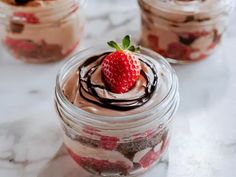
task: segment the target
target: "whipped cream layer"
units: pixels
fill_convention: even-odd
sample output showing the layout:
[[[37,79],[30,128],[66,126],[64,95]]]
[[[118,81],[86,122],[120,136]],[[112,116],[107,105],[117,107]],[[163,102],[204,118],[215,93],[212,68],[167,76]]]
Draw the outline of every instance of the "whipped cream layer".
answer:
[[[88,112],[100,115],[113,116],[121,116],[134,114],[139,113],[146,111],[162,101],[168,93],[170,89],[171,85],[170,86],[171,81],[170,80],[171,76],[170,71],[155,60],[149,57],[145,57],[139,58],[141,63],[142,73],[140,77],[137,81],[135,86],[131,90],[127,92],[122,94],[118,94],[110,92],[106,87],[102,79],[101,67],[101,63],[105,57],[109,53],[105,53],[98,56],[94,56],[88,59],[82,64],[78,66],[75,70],[71,72],[66,80],[63,85],[64,94],[69,101],[76,106]],[[89,82],[87,76],[90,74],[89,78],[90,78]]]

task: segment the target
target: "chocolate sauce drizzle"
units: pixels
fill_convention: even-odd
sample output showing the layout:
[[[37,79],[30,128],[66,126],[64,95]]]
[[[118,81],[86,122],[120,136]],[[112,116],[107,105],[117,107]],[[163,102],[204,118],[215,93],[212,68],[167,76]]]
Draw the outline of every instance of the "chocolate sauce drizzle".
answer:
[[[141,63],[145,64],[148,68],[149,67],[152,72],[153,76],[153,82],[151,79],[148,75],[144,70],[141,70],[141,74],[145,79],[147,84],[145,88],[145,93],[139,97],[131,99],[116,99],[104,98],[100,96],[99,95],[96,89],[100,89],[105,90],[108,92],[110,92],[108,88],[104,85],[99,85],[92,83],[91,77],[102,63],[102,62],[109,53],[109,52],[96,56],[94,56],[88,59],[78,68],[79,80],[79,91],[82,98],[89,102],[105,108],[122,111],[128,111],[134,109],[143,105],[149,101],[157,87],[158,77],[156,73],[155,67],[153,63],[152,63],[148,60],[139,59]],[[82,70],[86,67],[92,63],[96,63],[97,64],[88,69],[88,70],[85,74]],[[88,95],[93,96],[94,100],[89,98],[89,96]],[[102,59],[98,62],[97,61],[98,59]],[[87,94],[89,94],[85,96],[84,92]]]

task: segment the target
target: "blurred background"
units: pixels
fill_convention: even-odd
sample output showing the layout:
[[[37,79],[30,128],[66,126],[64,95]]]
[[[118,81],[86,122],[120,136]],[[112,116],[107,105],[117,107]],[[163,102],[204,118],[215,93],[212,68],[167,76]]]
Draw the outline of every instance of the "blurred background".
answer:
[[[223,43],[217,53],[203,61],[187,65],[174,65],[180,82],[180,91],[181,99],[180,108],[175,119],[172,143],[171,141],[169,160],[163,163],[161,172],[157,171],[154,173],[161,176],[178,177],[236,177],[236,157],[236,91],[236,12],[233,13],[232,19]],[[0,81],[0,176],[16,177],[27,176],[40,176],[42,169],[54,156],[60,147],[62,142],[59,131],[59,127],[53,107],[53,97],[56,73],[64,62],[41,65],[25,64],[15,60],[1,48],[0,51]],[[85,33],[78,51],[91,46],[108,41],[112,39],[119,40],[126,34],[131,34],[135,42],[138,42],[140,35],[140,15],[138,6],[136,0],[88,0],[85,8],[86,20],[87,18]],[[66,156],[60,156],[61,160],[54,162],[51,167],[53,171],[44,171],[42,177],[56,176],[58,177],[63,175],[73,177],[83,173],[78,171],[70,172],[75,169],[72,163]],[[9,156],[15,158],[17,163],[13,163],[9,161]],[[145,175],[149,177],[155,176],[150,174]],[[62,163],[67,161],[67,165]],[[60,168],[65,165],[63,170]]]

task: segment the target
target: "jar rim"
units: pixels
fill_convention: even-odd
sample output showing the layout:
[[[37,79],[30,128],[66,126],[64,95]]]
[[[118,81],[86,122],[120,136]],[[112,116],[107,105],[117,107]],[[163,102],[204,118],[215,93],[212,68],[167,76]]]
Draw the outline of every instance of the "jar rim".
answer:
[[[163,11],[165,13],[180,14],[184,15],[189,15],[208,14],[213,14],[217,16],[219,14],[226,9],[231,9],[229,8],[234,7],[235,3],[233,0],[217,0],[217,2],[213,4],[215,5],[210,4],[210,8],[203,8],[202,3],[206,3],[199,0],[184,1],[180,0],[172,0],[162,1],[160,0],[156,1],[156,5],[155,6],[152,2],[148,2],[148,0],[138,0],[139,4],[140,7],[143,8],[147,7],[151,9],[153,9],[149,11],[154,11],[159,10]]]
[[[150,113],[157,112],[160,108],[166,104],[168,104],[168,99],[170,99],[175,100],[175,99],[178,94],[178,80],[176,74],[174,70],[166,60],[159,54],[149,49],[147,49],[143,47],[141,47],[141,49],[159,58],[161,63],[161,64],[165,65],[170,72],[171,74],[171,78],[172,82],[169,90],[166,95],[161,101],[154,105],[149,109],[146,110],[141,113],[136,113],[128,115],[117,116],[115,115],[110,119],[111,116],[94,114],[95,113],[88,112],[74,105],[67,99],[62,90],[61,86],[64,81],[65,77],[65,72],[70,73],[68,70],[72,70],[73,68],[69,66],[72,65],[76,63],[78,63],[78,55],[85,55],[86,53],[95,49],[97,50],[102,49],[107,51],[107,48],[104,48],[104,45],[100,45],[92,47],[83,50],[71,57],[71,59],[67,61],[59,71],[56,77],[56,84],[55,91],[56,101],[59,101],[59,104],[65,104],[63,105],[66,110],[70,110],[70,114],[74,115],[78,115],[85,116],[89,120],[93,121],[110,123],[115,121],[120,123],[121,122],[125,122],[131,120],[138,120],[141,118],[145,117],[145,115],[149,115]],[[77,121],[79,120],[74,120]]]

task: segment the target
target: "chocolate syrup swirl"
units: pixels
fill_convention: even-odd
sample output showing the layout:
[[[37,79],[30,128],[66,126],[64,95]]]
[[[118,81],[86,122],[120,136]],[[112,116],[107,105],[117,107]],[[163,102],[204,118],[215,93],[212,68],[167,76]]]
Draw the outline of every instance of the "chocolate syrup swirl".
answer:
[[[110,53],[109,52],[96,56],[94,56],[88,59],[78,68],[79,81],[79,91],[82,98],[89,102],[105,108],[122,111],[128,111],[134,109],[143,105],[149,101],[157,87],[158,77],[156,73],[155,65],[151,62],[148,60],[144,60],[139,58],[140,62],[150,69],[151,73],[153,76],[153,80],[148,76],[150,75],[146,72],[148,71],[141,70],[141,74],[146,81],[145,91],[143,95],[134,98],[128,99],[130,98],[124,99],[114,99],[102,97],[99,95],[98,90],[99,89],[103,91],[108,91],[106,92],[111,93],[108,88],[104,85],[93,84],[92,79],[91,79],[93,75],[101,65],[106,56]],[[94,65],[85,72],[86,68],[87,67],[94,63]]]

